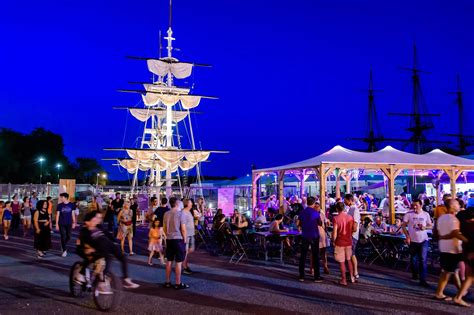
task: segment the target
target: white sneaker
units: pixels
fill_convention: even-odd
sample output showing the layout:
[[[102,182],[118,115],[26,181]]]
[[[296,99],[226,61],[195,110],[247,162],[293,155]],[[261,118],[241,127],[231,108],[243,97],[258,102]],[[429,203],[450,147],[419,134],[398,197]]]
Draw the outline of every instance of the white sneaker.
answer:
[[[129,289],[134,289],[139,287],[140,285],[133,282],[132,281],[130,278],[127,278],[123,280],[123,287]]]
[[[63,251],[62,255],[60,256],[65,257],[67,256],[67,250]]]
[[[82,284],[86,282],[86,279],[84,275],[79,272],[75,276],[74,281],[79,284]]]
[[[114,293],[112,291],[109,284],[105,282],[100,281],[97,286],[98,293],[100,294],[109,295]]]

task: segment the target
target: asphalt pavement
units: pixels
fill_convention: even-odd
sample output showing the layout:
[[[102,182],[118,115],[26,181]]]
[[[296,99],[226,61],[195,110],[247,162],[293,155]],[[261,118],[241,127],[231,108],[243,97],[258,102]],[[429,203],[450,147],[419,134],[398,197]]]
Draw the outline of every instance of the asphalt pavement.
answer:
[[[360,269],[361,278],[358,283],[343,288],[337,284],[339,273],[335,264],[330,263],[331,275],[324,275],[324,283],[312,283],[309,275],[304,283],[297,282],[297,267],[294,265],[245,260],[237,265],[228,263],[228,257],[215,257],[203,250],[199,250],[191,256],[191,266],[195,274],[183,276],[183,281],[191,286],[185,290],[166,289],[162,285],[165,278],[164,268],[158,265],[158,258],[153,267],[147,265],[146,246],[146,232],[143,228],[135,239],[137,255],[128,257],[131,277],[141,285],[139,289],[125,291],[117,313],[140,314],[278,314],[286,313],[299,314],[474,314],[474,307],[467,309],[454,305],[450,302],[440,302],[433,299],[436,278],[430,278],[433,289],[422,288],[410,280],[408,272],[390,269],[386,267],[362,265]],[[98,313],[89,294],[80,299],[69,296],[68,279],[70,266],[80,258],[71,252],[65,259],[59,255],[59,236],[56,232],[53,236],[53,248],[43,260],[36,258],[31,237],[11,236],[9,240],[0,239],[0,314],[81,314]],[[445,293],[453,296],[456,290],[451,284]],[[72,249],[78,232],[77,227],[70,243]],[[115,262],[114,271],[120,275],[119,266]],[[472,293],[467,300],[473,303]]]

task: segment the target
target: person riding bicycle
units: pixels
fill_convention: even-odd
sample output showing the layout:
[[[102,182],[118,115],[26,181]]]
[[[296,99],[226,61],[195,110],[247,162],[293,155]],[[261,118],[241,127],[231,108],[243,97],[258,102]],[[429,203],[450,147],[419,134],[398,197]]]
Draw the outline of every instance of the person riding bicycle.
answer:
[[[92,262],[98,263],[102,266],[105,259],[105,266],[102,273],[105,274],[109,271],[114,256],[121,263],[123,279],[123,288],[137,288],[140,286],[133,282],[128,275],[128,269],[126,257],[122,253],[118,247],[114,244],[112,236],[97,226],[102,222],[102,215],[98,212],[90,212],[85,215],[84,220],[84,225],[81,229],[77,243],[77,254],[84,259],[83,268],[79,274],[77,275],[75,280],[82,283],[86,281],[85,276],[85,268]],[[104,283],[99,283],[99,287],[100,293],[104,294],[111,293],[110,288]]]

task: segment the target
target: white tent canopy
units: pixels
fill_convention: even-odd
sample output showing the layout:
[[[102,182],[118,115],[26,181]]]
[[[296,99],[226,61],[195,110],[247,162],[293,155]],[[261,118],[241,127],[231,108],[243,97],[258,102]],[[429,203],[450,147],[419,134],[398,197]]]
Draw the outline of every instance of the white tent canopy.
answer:
[[[394,180],[404,170],[440,170],[437,174],[438,180],[443,173],[449,176],[452,194],[456,194],[456,181],[464,171],[474,171],[474,160],[467,159],[449,154],[437,149],[425,154],[418,155],[401,151],[388,146],[379,151],[370,153],[350,150],[340,146],[336,146],[322,154],[309,159],[298,162],[271,168],[252,170],[252,203],[254,210],[258,201],[257,188],[257,179],[265,173],[276,172],[278,175],[280,204],[283,202],[283,179],[286,171],[299,171],[300,185],[300,192],[302,196],[305,176],[311,172],[315,173],[319,179],[320,193],[320,204],[325,205],[326,183],[327,177],[337,170],[352,169],[379,170],[383,172],[387,179],[388,193],[390,201],[390,213],[392,224],[395,220],[394,199]],[[348,187],[347,191],[350,191],[351,175],[336,172],[336,196],[340,195],[339,184],[339,177],[343,176]]]
[[[256,170],[255,172],[272,172],[288,170],[294,170],[317,167],[323,164],[340,164],[349,165],[353,164],[355,169],[359,167],[357,165],[363,164],[369,166],[373,164],[376,169],[379,165],[384,164],[405,165],[409,168],[413,168],[413,166],[421,166],[415,168],[420,168],[433,169],[453,166],[467,168],[474,171],[474,160],[464,158],[448,154],[438,149],[436,149],[428,153],[419,155],[405,152],[395,149],[391,146],[387,146],[383,149],[376,152],[370,153],[351,150],[338,145],[334,147],[330,150],[322,154],[312,158],[298,162],[276,167]]]

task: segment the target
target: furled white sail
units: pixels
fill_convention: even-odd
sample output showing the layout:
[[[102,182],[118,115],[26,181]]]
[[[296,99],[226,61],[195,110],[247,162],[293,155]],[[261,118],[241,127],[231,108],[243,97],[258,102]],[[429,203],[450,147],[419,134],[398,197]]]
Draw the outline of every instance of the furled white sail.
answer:
[[[172,164],[177,163],[184,157],[186,153],[181,151],[172,151],[150,150],[139,150],[127,149],[127,154],[133,159],[141,161],[146,161],[158,159],[164,162]]]
[[[185,157],[186,155],[186,160],[190,162],[191,163],[196,164],[200,162],[206,161],[209,157],[210,156],[210,152],[208,151],[194,151],[190,152],[186,152]]]
[[[191,169],[197,164],[193,163],[189,162],[191,161],[186,160],[182,160],[180,164],[180,168],[184,171],[186,171]]]
[[[147,121],[150,117],[155,116],[161,119],[165,119],[166,117],[166,111],[164,110],[144,109],[136,108],[138,109],[132,108],[134,109],[130,109],[130,112],[134,117],[143,122]],[[173,122],[177,123],[181,121],[186,118],[188,113],[185,111],[174,111],[173,110],[172,115]]]
[[[157,60],[149,59],[147,63],[149,71],[159,76],[163,77],[171,72],[175,78],[181,79],[186,78],[190,76],[192,72],[193,64],[187,63],[180,63],[182,62],[174,63],[169,63],[161,60]]]
[[[183,151],[175,150],[171,151],[157,150],[146,150],[126,149],[127,153],[131,159],[139,161],[145,163],[155,160],[159,160],[165,163],[169,163],[166,165],[159,165],[164,166],[171,165],[174,169],[176,165],[180,165],[183,170],[190,169],[195,165],[200,162],[206,161],[209,157],[211,152],[209,151]],[[184,157],[187,160],[183,160]]]
[[[198,106],[201,100],[201,96],[187,95],[175,95],[165,94],[151,93],[147,93],[142,96],[143,101],[146,106],[154,106],[159,104],[160,102],[167,106],[173,106],[180,101],[184,109],[190,109],[194,108]]]
[[[160,160],[142,160],[142,161],[131,159],[119,159],[118,161],[120,166],[121,166],[126,169],[129,173],[133,174],[137,171],[137,166],[140,171],[147,171],[151,169],[164,170],[168,167],[168,163]]]
[[[130,173],[133,174],[137,171],[137,166],[140,171],[147,171],[153,166],[149,163],[143,163],[136,160],[119,160],[119,164],[124,168]]]

